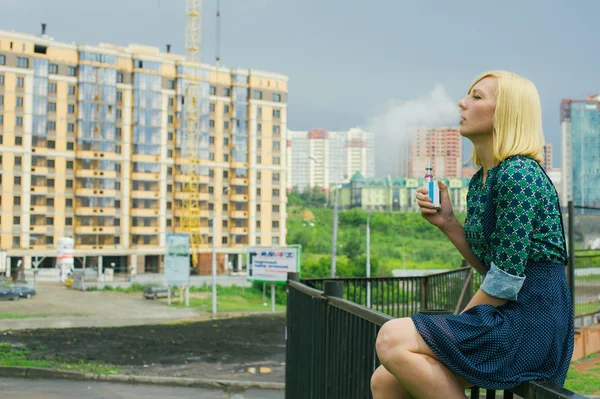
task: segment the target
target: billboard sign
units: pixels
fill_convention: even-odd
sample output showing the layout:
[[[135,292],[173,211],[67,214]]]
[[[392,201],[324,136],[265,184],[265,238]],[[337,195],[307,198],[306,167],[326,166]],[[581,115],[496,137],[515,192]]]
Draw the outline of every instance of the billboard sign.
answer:
[[[188,234],[166,234],[166,241],[165,268],[165,284],[172,286],[185,286],[189,285],[190,269],[190,256],[189,258],[190,240]]]
[[[248,279],[252,281],[271,282],[285,283],[287,280],[287,273],[292,272],[299,273],[300,269],[300,246],[289,246],[287,247],[247,247],[247,261]]]

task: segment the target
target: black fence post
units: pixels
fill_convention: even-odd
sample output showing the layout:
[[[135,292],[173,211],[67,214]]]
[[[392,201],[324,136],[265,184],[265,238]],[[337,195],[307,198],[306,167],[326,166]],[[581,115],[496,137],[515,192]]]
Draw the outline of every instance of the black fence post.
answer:
[[[573,313],[575,316],[575,259],[574,236],[575,214],[573,201],[572,200],[568,202],[568,266],[567,271],[568,283],[570,291]]]
[[[428,309],[428,285],[429,279],[427,276],[423,276],[422,278],[421,276],[421,291],[420,306],[420,310],[422,311]]]

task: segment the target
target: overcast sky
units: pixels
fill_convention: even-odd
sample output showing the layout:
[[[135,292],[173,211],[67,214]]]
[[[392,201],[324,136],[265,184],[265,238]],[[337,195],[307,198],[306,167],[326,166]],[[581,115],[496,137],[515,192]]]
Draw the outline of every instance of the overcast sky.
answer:
[[[372,127],[381,125],[381,120],[392,121],[399,119],[388,117],[407,102],[427,107],[429,100],[441,92],[445,101],[454,103],[460,99],[476,75],[490,69],[510,70],[530,78],[537,86],[542,99],[546,139],[555,147],[554,167],[560,166],[560,102],[562,98],[585,98],[600,91],[600,62],[598,18],[600,14],[600,0],[505,0],[501,1],[469,0],[424,0],[418,1],[380,0],[222,0],[222,65],[258,69],[289,75],[289,112],[288,127],[293,130],[306,130],[317,127],[333,130],[344,130],[354,126]],[[119,44],[138,43],[163,47],[171,42],[174,52],[184,53],[185,0],[0,0],[0,29],[39,34],[41,21],[48,23],[48,34],[59,41],[95,44],[102,42]],[[215,55],[215,20],[216,0],[204,0],[203,61],[213,63]],[[395,127],[381,128],[378,148],[386,147],[385,142],[394,138]]]

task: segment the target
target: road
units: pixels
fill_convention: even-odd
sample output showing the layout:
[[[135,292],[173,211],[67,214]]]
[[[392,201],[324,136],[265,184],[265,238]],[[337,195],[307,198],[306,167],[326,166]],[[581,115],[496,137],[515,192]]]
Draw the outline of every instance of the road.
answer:
[[[78,398],[94,399],[107,398],[130,399],[157,398],[182,399],[186,398],[203,399],[280,399],[284,398],[284,392],[272,390],[249,390],[243,393],[226,393],[222,391],[196,388],[154,386],[146,385],[136,385],[89,381],[62,381],[0,378],[0,398],[5,399],[21,398],[34,399],[73,399]]]

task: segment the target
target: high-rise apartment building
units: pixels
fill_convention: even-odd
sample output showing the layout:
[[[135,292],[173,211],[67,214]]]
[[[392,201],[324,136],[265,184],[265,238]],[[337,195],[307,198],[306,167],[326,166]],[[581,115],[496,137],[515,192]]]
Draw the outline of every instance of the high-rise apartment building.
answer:
[[[161,270],[166,234],[180,232],[186,194],[181,187],[188,177],[182,167],[185,91],[187,81],[196,80],[200,89],[197,154],[201,227],[200,271],[209,271],[211,260],[212,231],[209,221],[217,216],[216,241],[220,269],[240,267],[246,245],[284,245],[286,233],[286,192],[287,76],[247,69],[230,69],[186,62],[185,57],[151,47],[136,45],[124,47],[105,44],[90,46],[57,42],[47,37],[0,31],[0,113],[1,223],[0,248],[6,250],[13,266],[21,259],[29,269],[32,255],[46,257],[43,266],[52,267],[55,261],[57,238],[74,237],[76,259],[86,258],[87,266],[115,264],[116,272],[126,272],[130,266],[139,272]]]
[[[430,158],[434,176],[438,177],[453,178],[458,178],[462,177],[462,145],[461,136],[458,128],[444,127],[431,129],[420,128],[415,131],[414,138],[409,144],[408,173],[408,177],[421,177],[425,175],[426,158]]]
[[[552,170],[552,164],[553,160],[552,157],[552,145],[549,143],[545,143],[543,149],[543,168],[547,171]]]
[[[289,191],[295,187],[301,190],[311,187],[320,187],[326,189],[331,185],[348,181],[358,170],[363,176],[371,177],[375,176],[374,141],[374,134],[358,128],[352,128],[346,131],[332,132],[317,128],[310,131],[289,131],[287,146],[287,187]]]
[[[579,100],[563,99],[561,109],[562,155],[562,168],[561,185],[562,203],[566,205],[567,201],[572,200],[575,205],[588,206],[600,206],[600,95],[591,96],[586,100]]]

